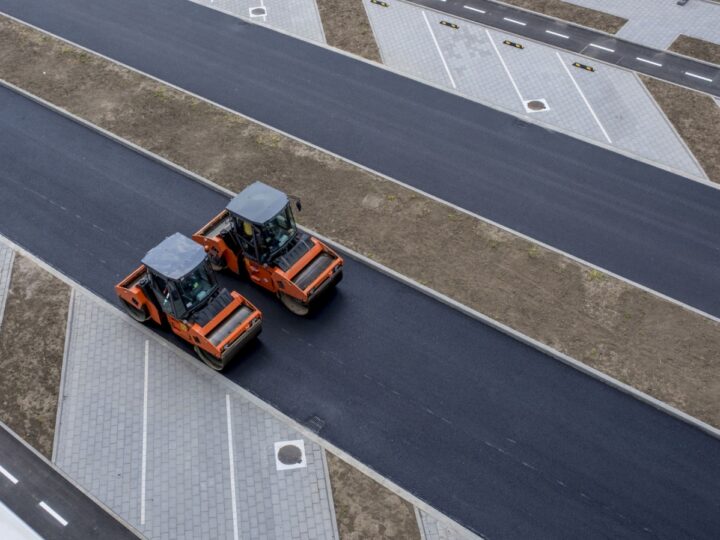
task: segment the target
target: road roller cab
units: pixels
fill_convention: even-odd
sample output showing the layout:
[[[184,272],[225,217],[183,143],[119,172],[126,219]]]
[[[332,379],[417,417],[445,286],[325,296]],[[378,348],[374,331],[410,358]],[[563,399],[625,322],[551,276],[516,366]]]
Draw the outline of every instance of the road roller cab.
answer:
[[[286,194],[260,182],[255,182],[233,198],[225,209],[193,236],[194,240],[205,247],[214,269],[228,268],[237,274],[247,274],[251,281],[275,293],[289,310],[298,315],[305,315],[314,301],[325,291],[333,287],[342,279],[343,261],[335,252],[322,242],[298,229],[294,217],[290,199]],[[301,207],[298,199],[295,206],[300,211]]]
[[[142,265],[117,285],[115,289],[124,308],[136,320],[143,323],[151,320],[160,325],[169,327],[173,332],[192,345],[198,355],[207,365],[217,370],[222,370],[240,350],[260,333],[262,326],[261,312],[239,293],[219,288],[216,278],[204,250],[194,242],[182,234],[176,233],[148,252],[142,260]]]

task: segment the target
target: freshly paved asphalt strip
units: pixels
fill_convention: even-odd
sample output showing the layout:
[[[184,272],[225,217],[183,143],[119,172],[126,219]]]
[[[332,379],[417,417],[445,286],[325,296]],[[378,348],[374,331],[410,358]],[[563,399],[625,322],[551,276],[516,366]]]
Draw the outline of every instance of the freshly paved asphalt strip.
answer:
[[[0,10],[36,25],[354,161],[718,317],[720,313],[720,255],[717,232],[720,228],[720,191],[518,119],[360,61],[189,2],[171,0],[115,2],[111,0],[0,0]]]
[[[720,526],[720,440],[554,360],[544,354],[348,257],[345,279],[318,314],[305,320],[289,314],[272,295],[226,275],[223,282],[251,298],[265,314],[262,338],[225,375],[300,422],[319,416],[323,437],[472,530],[493,538],[594,538],[638,536],[649,530],[658,537],[713,538]],[[0,232],[80,283],[113,302],[113,285],[137,265],[144,252],[173,231],[192,233],[226,204],[226,197],[4,88],[0,93]]]
[[[451,14],[587,56],[716,96],[720,96],[720,68],[709,64],[614,37],[605,33],[563,22],[555,19],[488,0],[407,0],[412,3]]]
[[[0,497],[0,501],[46,540],[63,539],[83,540],[93,538],[100,538],[109,540],[120,539],[137,539],[136,535],[119,522],[74,486],[51,466],[36,455],[0,425]]]

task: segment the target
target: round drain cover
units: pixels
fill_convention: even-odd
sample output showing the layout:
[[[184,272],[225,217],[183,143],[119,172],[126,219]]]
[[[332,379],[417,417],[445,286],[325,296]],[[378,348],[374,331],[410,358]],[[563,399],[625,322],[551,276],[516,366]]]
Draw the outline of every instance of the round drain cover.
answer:
[[[532,100],[527,102],[527,107],[531,110],[538,111],[546,109],[546,105],[541,101],[537,100]]]
[[[285,465],[293,465],[302,463],[302,451],[298,446],[289,444],[281,447],[278,451],[278,460]]]

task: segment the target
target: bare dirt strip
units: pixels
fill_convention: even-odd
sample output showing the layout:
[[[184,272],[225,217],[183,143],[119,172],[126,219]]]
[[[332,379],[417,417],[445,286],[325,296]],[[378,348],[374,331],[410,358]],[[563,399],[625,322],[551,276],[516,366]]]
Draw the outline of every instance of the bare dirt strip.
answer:
[[[379,52],[362,0],[316,0],[320,14],[328,44],[332,46],[377,62],[381,61]]]
[[[612,34],[617,33],[628,20],[623,18],[607,13],[566,2],[559,0],[499,0],[499,3],[503,3],[518,7],[587,27],[595,29]]]
[[[718,65],[720,65],[720,45],[715,43],[710,42],[684,35],[680,35],[670,46],[668,50],[674,52]]]

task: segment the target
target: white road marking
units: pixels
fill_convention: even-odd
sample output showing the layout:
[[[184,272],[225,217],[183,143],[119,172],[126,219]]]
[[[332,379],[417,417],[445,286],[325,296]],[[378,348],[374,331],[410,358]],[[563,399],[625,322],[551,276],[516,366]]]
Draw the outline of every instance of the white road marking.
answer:
[[[569,36],[567,35],[562,34],[549,30],[545,30],[546,33],[565,39],[569,39]]]
[[[563,61],[562,58],[558,52],[556,52],[558,59],[566,73],[573,83],[590,112],[596,122],[601,130],[606,139],[607,139],[608,143],[612,143],[612,141],[604,127],[595,112],[575,79],[572,75],[570,71]]]
[[[636,57],[636,60],[649,64],[654,65],[660,67],[662,67],[662,64],[652,61],[640,57]]]
[[[699,75],[689,72],[683,72],[688,76],[693,77],[707,82],[711,82],[714,80],[710,78],[709,78]]]
[[[11,474],[11,473],[1,466],[0,467],[0,474],[1,474],[7,478],[11,483],[16,484],[18,483],[18,479]]]
[[[148,394],[149,351],[149,341],[145,340],[144,372],[144,388],[143,411],[143,428],[142,451],[141,480],[141,524],[145,524],[145,511],[146,489],[146,476],[147,454],[147,416]]]
[[[610,52],[615,52],[615,50],[613,49],[592,43],[590,43],[589,46],[592,47]]]
[[[61,524],[64,528],[68,524],[67,520],[66,520],[43,501],[38,504],[42,508]]]
[[[231,497],[232,507],[233,524],[234,540],[239,540],[236,495],[235,474],[234,461],[233,442],[231,416],[231,404],[230,395],[226,394],[227,427],[228,435],[228,445],[230,469]]]
[[[463,8],[468,10],[484,14],[487,12],[485,11],[471,6],[465,5],[464,5]]]
[[[421,11],[434,43],[443,64],[451,84],[453,88],[457,88],[457,87],[450,71],[440,47],[427,17],[425,11]]]
[[[499,51],[492,38],[492,37],[487,29],[484,29],[492,46],[501,62],[501,63],[513,86],[521,102],[524,106],[525,101],[507,66]]]
[[[503,19],[509,22],[520,25],[525,26],[526,26],[527,23],[513,19],[505,17]]]

